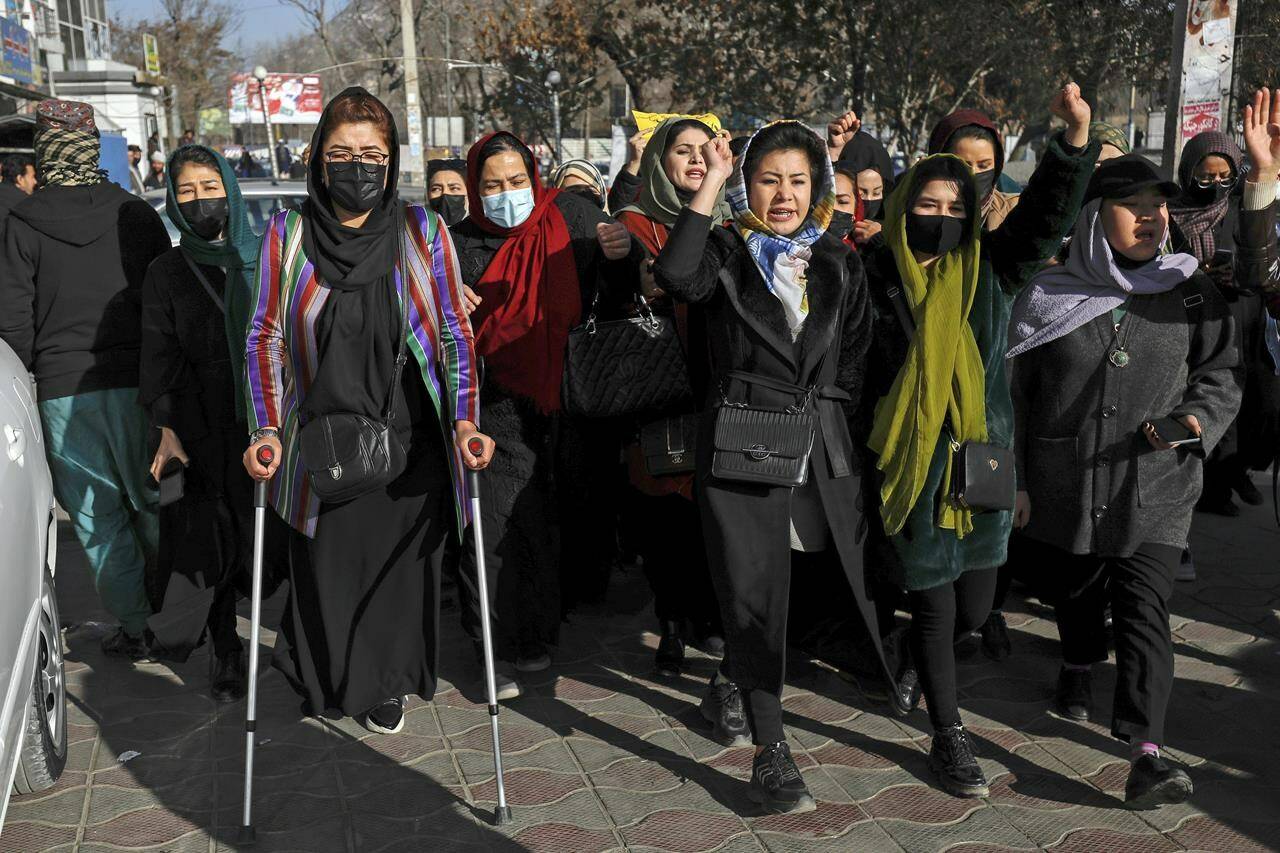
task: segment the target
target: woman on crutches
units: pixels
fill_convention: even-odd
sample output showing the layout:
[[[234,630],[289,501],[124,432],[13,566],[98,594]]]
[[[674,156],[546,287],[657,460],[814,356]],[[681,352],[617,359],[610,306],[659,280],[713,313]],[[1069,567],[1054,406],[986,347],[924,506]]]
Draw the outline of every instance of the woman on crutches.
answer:
[[[460,533],[469,516],[463,473],[487,466],[494,442],[477,431],[478,383],[471,328],[463,310],[462,285],[449,232],[435,213],[397,197],[399,144],[392,115],[382,103],[363,89],[352,88],[331,100],[312,140],[307,199],[300,211],[282,211],[273,218],[264,238],[247,338],[247,416],[252,433],[244,464],[255,479],[270,479],[269,500],[291,526],[291,587],[273,662],[302,698],[306,715],[355,716],[373,733],[395,733],[403,727],[403,701],[408,693],[430,700],[436,687],[440,569],[448,535]],[[265,445],[275,454],[270,465],[262,466],[256,454]],[[473,438],[480,444],[479,456],[466,449]]]

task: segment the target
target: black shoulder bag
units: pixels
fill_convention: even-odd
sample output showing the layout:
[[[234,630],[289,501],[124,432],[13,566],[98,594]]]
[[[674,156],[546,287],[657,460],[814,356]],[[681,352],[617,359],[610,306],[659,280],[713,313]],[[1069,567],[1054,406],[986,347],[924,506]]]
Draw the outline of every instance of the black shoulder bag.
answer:
[[[1013,509],[1016,486],[1015,456],[1012,450],[991,443],[971,441],[959,442],[952,435],[949,442],[952,455],[952,476],[948,488],[947,497],[953,505],[974,511],[1008,511]],[[909,339],[914,338],[916,327],[902,288],[894,285],[887,293],[898,319]],[[943,426],[950,432],[950,423]]]
[[[664,411],[688,403],[692,397],[687,364],[673,319],[656,314],[641,297],[637,299],[638,316],[602,322],[597,320],[599,294],[597,290],[586,322],[570,330],[566,347],[564,375],[562,382],[562,404],[568,414],[585,417],[608,417]]]
[[[401,299],[401,318],[398,350],[381,420],[350,412],[336,412],[323,415],[303,425],[299,433],[301,460],[307,472],[314,494],[326,503],[342,503],[386,487],[404,472],[407,462],[405,449],[393,427],[395,394],[407,357],[409,282],[407,276],[404,280],[405,293]]]

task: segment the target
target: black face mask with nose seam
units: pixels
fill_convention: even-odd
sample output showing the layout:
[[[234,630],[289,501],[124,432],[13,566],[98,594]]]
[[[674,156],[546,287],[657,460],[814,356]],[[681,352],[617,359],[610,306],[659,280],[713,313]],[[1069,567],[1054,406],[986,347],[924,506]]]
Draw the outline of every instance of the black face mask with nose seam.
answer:
[[[229,215],[229,209],[227,197],[223,196],[212,198],[200,198],[178,203],[178,207],[188,225],[195,234],[205,240],[214,240],[224,231]]]
[[[384,191],[388,166],[384,164],[374,165],[353,161],[351,162],[331,162],[325,163],[328,193],[333,203],[352,213],[362,213],[373,209]]]

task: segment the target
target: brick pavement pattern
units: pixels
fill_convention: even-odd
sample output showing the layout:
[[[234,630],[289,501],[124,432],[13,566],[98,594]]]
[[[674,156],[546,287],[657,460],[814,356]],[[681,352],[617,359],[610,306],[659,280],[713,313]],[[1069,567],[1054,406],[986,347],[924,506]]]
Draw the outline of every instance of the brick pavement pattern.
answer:
[[[995,664],[969,646],[960,666],[961,704],[992,786],[984,800],[955,800],[934,788],[926,765],[927,721],[922,710],[903,722],[888,718],[853,685],[822,665],[795,661],[784,698],[788,736],[819,809],[800,816],[760,816],[745,795],[751,749],[724,749],[707,739],[695,706],[716,663],[695,654],[683,679],[665,682],[652,674],[653,624],[642,574],[634,569],[616,577],[611,597],[615,612],[577,618],[566,626],[553,669],[529,680],[530,694],[504,706],[501,721],[513,822],[500,830],[490,825],[495,793],[487,720],[473,658],[453,616],[445,618],[441,687],[433,702],[411,699],[402,734],[373,736],[354,722],[300,719],[297,700],[274,670],[261,680],[255,814],[263,851],[572,851],[958,851],[1241,851],[1280,849],[1280,657],[1280,538],[1269,505],[1233,519],[1198,516],[1193,538],[1199,581],[1179,584],[1172,605],[1178,675],[1170,711],[1170,756],[1188,766],[1197,790],[1191,803],[1144,814],[1122,809],[1126,748],[1108,737],[1112,665],[1099,667],[1095,723],[1069,724],[1046,714],[1056,675],[1057,637],[1050,610],[1014,595],[1008,613],[1016,653]],[[63,530],[58,584],[68,652],[70,758],[62,781],[48,793],[12,799],[0,851],[234,851],[241,803],[244,704],[218,706],[206,694],[210,660],[202,650],[184,666],[131,665],[103,658],[97,644],[106,627],[74,539]],[[268,625],[280,611],[279,599],[270,601]]]

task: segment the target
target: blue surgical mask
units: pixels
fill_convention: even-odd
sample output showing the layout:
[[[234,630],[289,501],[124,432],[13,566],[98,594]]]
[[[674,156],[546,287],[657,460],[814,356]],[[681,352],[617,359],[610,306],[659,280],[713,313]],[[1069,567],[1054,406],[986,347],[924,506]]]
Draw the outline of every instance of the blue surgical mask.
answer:
[[[527,220],[535,206],[532,188],[523,188],[481,197],[485,216],[497,226],[508,229],[515,228]]]

